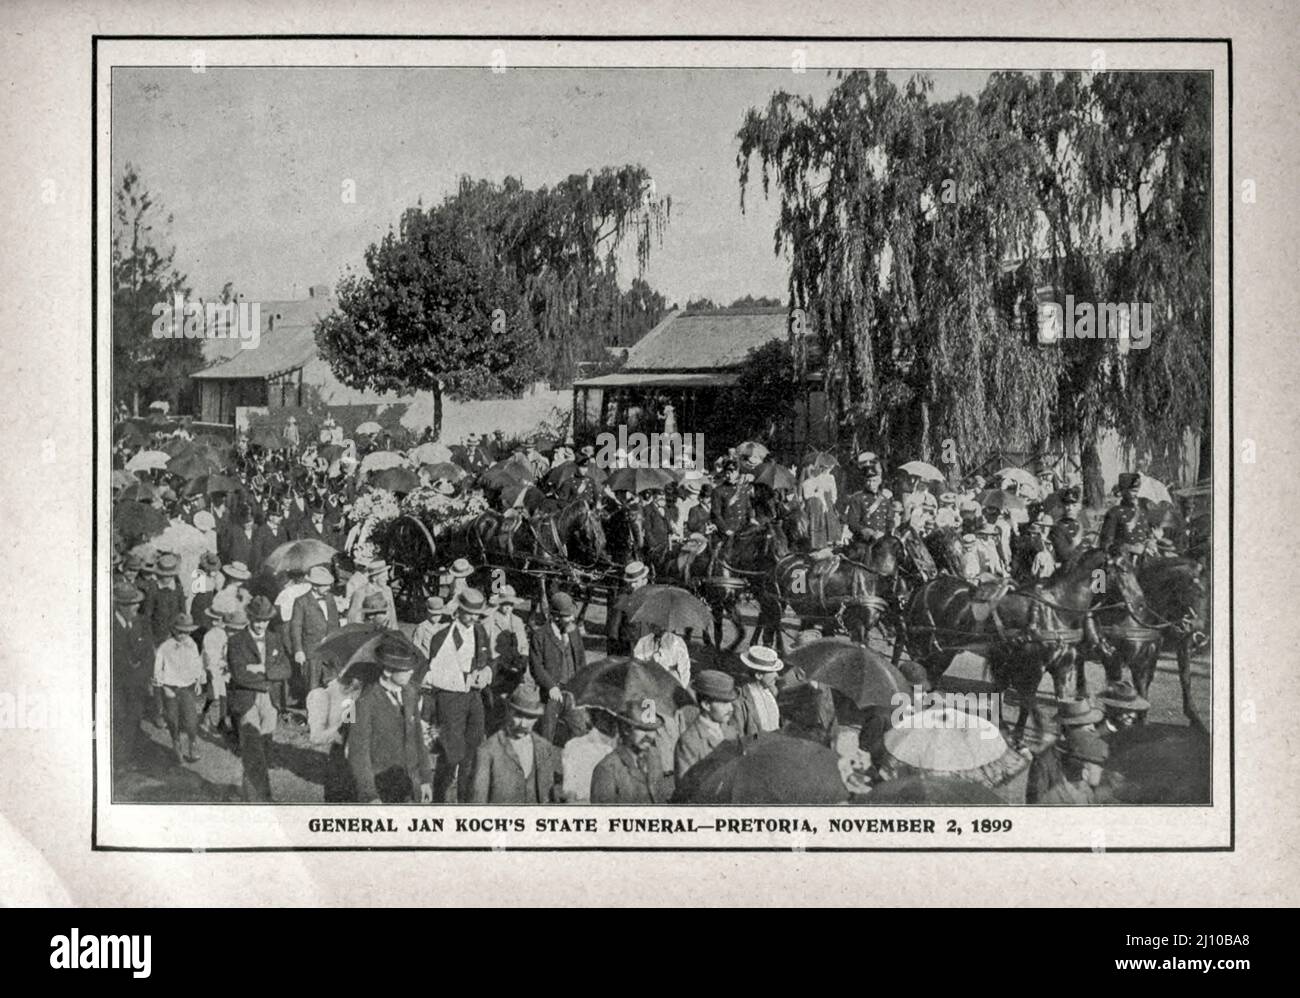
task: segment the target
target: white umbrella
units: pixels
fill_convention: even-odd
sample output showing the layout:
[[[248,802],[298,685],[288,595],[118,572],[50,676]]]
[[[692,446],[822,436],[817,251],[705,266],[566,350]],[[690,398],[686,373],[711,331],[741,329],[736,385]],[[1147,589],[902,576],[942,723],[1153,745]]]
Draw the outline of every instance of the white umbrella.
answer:
[[[994,479],[1000,481],[1010,479],[1020,484],[1037,492],[1039,484],[1035,475],[1026,469],[1017,467],[1006,467],[995,473]]]
[[[377,451],[369,454],[364,458],[359,469],[362,475],[372,472],[389,468],[408,466],[408,460],[399,453],[391,451]]]
[[[997,726],[986,719],[947,707],[936,706],[908,715],[904,724],[892,728],[883,735],[886,752],[899,761],[918,769],[940,772],[961,772],[985,766],[1004,755],[1008,747]]]
[[[1160,502],[1172,504],[1173,500],[1167,487],[1159,481],[1144,474],[1140,478],[1137,498],[1145,498],[1152,502]]]
[[[450,461],[452,457],[452,452],[447,446],[439,442],[430,441],[416,447],[409,452],[413,464],[417,465],[428,464],[437,464],[443,462]]]
[[[136,453],[126,464],[125,469],[132,472],[144,470],[165,469],[171,459],[169,455],[164,452],[155,450],[147,450]]]
[[[934,466],[925,462],[917,460],[908,462],[900,466],[900,470],[924,480],[939,482],[943,482],[945,478],[944,474]]]
[[[356,429],[356,434],[373,435],[381,432],[382,428],[380,424],[374,421],[367,421],[359,425]]]

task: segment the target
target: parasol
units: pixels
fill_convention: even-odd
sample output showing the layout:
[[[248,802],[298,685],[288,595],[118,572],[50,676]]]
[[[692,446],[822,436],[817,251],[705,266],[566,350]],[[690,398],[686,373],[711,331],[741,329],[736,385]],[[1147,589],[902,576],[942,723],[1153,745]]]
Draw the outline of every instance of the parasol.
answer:
[[[1167,486],[1157,480],[1142,473],[1140,479],[1137,494],[1138,499],[1146,499],[1154,503],[1167,503],[1172,504],[1173,500]]]
[[[116,469],[112,471],[110,478],[111,488],[116,489],[126,489],[138,484],[140,484],[140,479],[134,474],[123,469]]]
[[[815,640],[788,653],[784,658],[788,667],[799,669],[806,680],[841,692],[860,708],[896,705],[895,697],[900,694],[911,694],[911,685],[898,668],[885,656],[865,646],[832,638]]]
[[[382,427],[377,421],[365,421],[356,427],[355,434],[360,435],[372,436],[381,432]]]
[[[805,457],[804,467],[816,471],[828,471],[839,467],[838,459],[832,453],[820,451],[812,451]]]
[[[639,493],[646,490],[665,488],[673,479],[661,469],[638,467],[619,469],[611,474],[605,484],[612,490]]]
[[[999,482],[1009,479],[1037,493],[1039,486],[1037,478],[1033,473],[1026,469],[1018,467],[1006,467],[994,473],[993,479]]]
[[[152,450],[145,450],[139,452],[128,461],[125,467],[127,471],[136,472],[136,471],[162,469],[166,468],[171,456],[162,451]]]
[[[705,633],[711,624],[711,615],[707,606],[685,589],[667,585],[647,585],[633,593],[627,604],[627,612],[631,622],[679,634],[692,629]]]
[[[460,481],[467,477],[468,473],[461,467],[449,461],[444,461],[422,465],[421,470],[426,471],[432,481],[443,479],[455,483]]]
[[[134,483],[123,490],[117,498],[121,501],[133,501],[148,504],[160,495],[160,491],[150,483],[140,481],[132,476]]]
[[[988,787],[970,780],[919,773],[877,784],[866,799],[865,803],[870,806],[963,805],[978,806],[1001,806],[1007,803]]]
[[[452,458],[452,453],[449,447],[439,442],[431,441],[419,445],[410,452],[410,458],[414,464],[436,464],[442,462],[450,462]]]
[[[693,695],[679,684],[672,674],[657,663],[637,661],[629,658],[611,657],[599,661],[579,671],[565,686],[574,696],[577,706],[588,706],[600,708],[614,714],[620,713],[628,701],[649,698],[655,699],[659,714],[665,717],[673,717],[679,708],[695,703]]]
[[[934,466],[922,461],[917,460],[908,462],[900,466],[900,470],[926,481],[941,482],[945,480],[944,474]]]
[[[997,726],[985,719],[950,707],[930,707],[909,715],[906,726],[894,726],[883,736],[886,753],[898,761],[916,769],[944,773],[964,772],[985,766],[1001,758],[1007,751],[1008,747]]]
[[[544,480],[552,486],[558,486],[573,478],[576,473],[576,464],[572,461],[565,461],[552,467],[547,473]]]
[[[768,448],[763,444],[757,441],[745,441],[735,448],[737,457],[756,465],[766,460],[769,454]]]
[[[407,459],[397,452],[389,451],[376,451],[369,454],[362,460],[359,471],[363,476],[376,471],[399,467],[405,467],[408,463]],[[327,461],[331,461],[342,454],[341,447],[338,454],[329,455],[325,453],[327,448],[323,447],[318,450],[318,456],[324,457]]]
[[[158,536],[169,526],[169,521],[162,513],[150,506],[134,501],[127,501],[118,504],[113,513],[113,525],[124,540],[137,539],[148,539]]]
[[[501,493],[502,504],[506,508],[524,508],[530,513],[535,512],[545,500],[545,495],[537,488],[530,484],[513,484],[505,487]]]
[[[132,446],[143,444],[147,438],[135,423],[129,422],[119,423],[115,429],[114,434],[116,440]]]
[[[408,493],[416,490],[420,484],[418,475],[409,469],[402,467],[392,467],[375,472],[369,476],[368,483],[373,487],[387,490],[396,493]]]
[[[833,750],[817,742],[770,731],[753,738],[727,741],[689,770],[678,795],[685,801],[698,804],[831,805],[847,802],[850,794],[841,775],[838,756]]]
[[[219,493],[233,494],[241,490],[241,486],[238,480],[222,474],[204,474],[193,479],[187,486],[184,491],[186,495],[211,495]]]
[[[303,572],[317,565],[329,565],[336,555],[336,550],[324,542],[313,538],[306,538],[289,542],[278,547],[269,554],[262,565],[264,569],[277,574],[299,571]]]
[[[795,476],[784,466],[775,462],[765,462],[756,469],[753,478],[754,483],[765,485],[775,490],[792,489],[796,486]]]
[[[188,479],[222,471],[224,464],[211,453],[201,449],[189,449],[171,459],[167,465],[167,472]]]

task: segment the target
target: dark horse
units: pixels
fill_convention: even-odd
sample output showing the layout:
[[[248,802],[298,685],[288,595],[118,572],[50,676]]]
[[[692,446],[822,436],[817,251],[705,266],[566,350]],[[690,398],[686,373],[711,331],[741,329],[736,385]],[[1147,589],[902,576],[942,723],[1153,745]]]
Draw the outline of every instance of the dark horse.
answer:
[[[507,569],[537,578],[544,594],[546,574],[560,576],[575,584],[580,582],[580,567],[599,565],[605,557],[606,538],[599,517],[586,499],[578,499],[552,510],[540,510],[531,517],[487,511],[479,516],[470,527],[483,564]]]
[[[937,682],[959,652],[970,651],[987,657],[999,688],[1016,690],[1022,704],[1013,739],[1019,744],[1031,709],[1038,727],[1042,726],[1036,706],[1036,693],[1045,671],[1052,675],[1057,699],[1064,699],[1069,672],[1079,663],[1079,647],[1083,642],[1106,647],[1090,614],[1097,578],[1111,578],[1116,565],[1101,551],[1085,551],[1049,580],[1013,590],[1010,582],[973,584],[945,574],[921,585],[913,594],[904,613],[904,628],[893,654],[897,665],[904,643],[912,658],[922,664],[932,684]]]
[[[1208,643],[1207,630],[1209,625],[1208,588],[1205,570],[1201,563],[1189,558],[1169,558],[1152,557],[1142,559],[1137,567],[1137,579],[1154,623],[1163,629],[1166,641],[1173,644],[1176,653],[1183,699],[1184,714],[1194,726],[1205,728],[1194,708],[1191,693],[1191,656]]]
[[[739,606],[740,600],[748,592],[761,602],[775,592],[776,585],[775,572],[777,564],[789,554],[788,542],[779,523],[770,523],[721,539],[709,552],[708,566],[700,585],[701,594],[712,610],[714,623],[714,646],[722,647],[723,616],[731,618],[737,636],[727,650],[734,651],[744,639],[745,629]]]

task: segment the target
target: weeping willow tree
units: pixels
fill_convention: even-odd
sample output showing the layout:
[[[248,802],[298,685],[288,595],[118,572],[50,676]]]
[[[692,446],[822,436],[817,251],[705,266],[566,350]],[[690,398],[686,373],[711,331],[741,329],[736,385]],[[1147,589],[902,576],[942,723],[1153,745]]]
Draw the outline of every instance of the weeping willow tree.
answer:
[[[853,444],[968,467],[1004,450],[1035,450],[1051,440],[1076,439],[1084,452],[1085,483],[1098,490],[1097,436],[1106,428],[1168,439],[1202,426],[1208,408],[1209,302],[1208,216],[1202,191],[1208,188],[1208,93],[1193,75],[1163,77],[995,74],[979,96],[932,103],[930,79],[918,75],[899,88],[882,72],[844,75],[824,103],[781,92],[743,119],[738,158],[742,209],[755,162],[764,195],[780,199],[774,249],[789,254],[791,305],[804,310],[820,347],[834,416]],[[1154,301],[1181,333],[1145,351],[1117,352],[1114,342],[1080,340],[1046,348],[1037,341],[1036,311],[1044,288],[1057,300]]]

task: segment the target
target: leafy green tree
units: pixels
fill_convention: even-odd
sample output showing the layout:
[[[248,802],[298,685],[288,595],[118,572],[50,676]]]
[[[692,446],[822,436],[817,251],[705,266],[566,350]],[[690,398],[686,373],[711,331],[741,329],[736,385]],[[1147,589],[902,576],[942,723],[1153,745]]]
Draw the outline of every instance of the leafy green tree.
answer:
[[[173,267],[175,248],[166,246],[166,227],[172,223],[172,215],[164,213],[154,197],[145,189],[135,168],[129,162],[114,193],[111,259],[112,273],[113,402],[124,402],[133,415],[140,415],[143,406],[153,401],[167,400],[173,413],[188,411],[193,394],[188,376],[204,365],[200,338],[154,338],[153,330],[157,316],[155,305],[172,306],[175,295],[188,296],[186,278]]]

